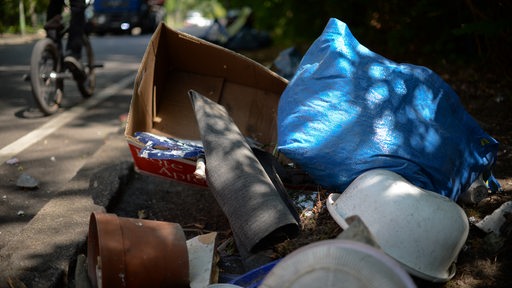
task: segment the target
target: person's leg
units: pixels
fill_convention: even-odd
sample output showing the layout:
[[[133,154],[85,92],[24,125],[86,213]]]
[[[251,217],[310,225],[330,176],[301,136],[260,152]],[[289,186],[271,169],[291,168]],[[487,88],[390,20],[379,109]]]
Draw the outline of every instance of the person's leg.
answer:
[[[47,8],[47,16],[46,21],[50,21],[51,19],[57,15],[61,15],[63,8],[64,4],[64,0],[51,0],[48,7]]]
[[[69,36],[66,49],[66,53],[80,60],[82,45],[82,39],[84,31],[85,25],[85,0],[70,0],[71,17],[70,21],[69,32]]]
[[[46,23],[45,23],[44,27],[47,31],[52,30],[59,30],[63,28],[61,21],[62,16],[61,15],[63,8],[64,4],[64,0],[51,0],[48,7],[47,8]],[[54,35],[50,37],[55,37],[55,35],[51,34],[52,35]]]
[[[73,76],[76,81],[84,81],[86,77],[82,63],[80,62],[82,46],[83,46],[82,40],[85,27],[85,0],[70,0],[71,17],[70,22],[69,28],[68,39],[65,55],[64,62],[67,68],[72,72]]]

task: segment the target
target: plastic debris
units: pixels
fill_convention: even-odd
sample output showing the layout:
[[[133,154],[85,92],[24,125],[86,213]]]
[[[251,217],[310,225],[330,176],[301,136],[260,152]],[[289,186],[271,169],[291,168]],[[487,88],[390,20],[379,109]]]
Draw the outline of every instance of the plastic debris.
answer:
[[[187,158],[195,158],[204,153],[201,145],[197,145],[183,140],[179,140],[156,135],[146,132],[135,132],[135,138],[145,144],[145,147],[140,151],[139,156],[141,157],[155,159],[164,159]]]
[[[478,228],[488,233],[490,232],[494,233],[499,236],[501,233],[501,228],[506,221],[506,214],[512,213],[512,200],[504,203],[497,209],[491,214],[487,216],[481,221],[475,224]]]
[[[187,247],[189,255],[190,279],[191,280],[190,287],[193,288],[197,287],[200,288],[205,287],[210,284],[211,279],[217,279],[219,271],[215,270],[216,264],[214,262],[215,256],[215,242],[217,234],[215,231],[207,234],[195,237],[187,241]]]
[[[477,204],[484,199],[488,197],[489,193],[489,189],[483,179],[482,175],[480,175],[478,179],[473,182],[467,191],[466,191],[460,195],[459,200],[460,201],[465,204]]]
[[[281,76],[287,79],[287,80],[291,80],[295,74],[295,73],[299,66],[302,56],[298,50],[294,47],[290,47],[280,52],[278,56],[273,63],[274,70]]]
[[[196,162],[196,169],[194,173],[194,176],[199,179],[206,179],[206,168],[205,161],[204,157],[199,157]]]
[[[6,161],[7,164],[11,165],[15,165],[19,164],[19,159],[14,157],[15,158],[12,158]]]
[[[39,181],[33,177],[26,173],[22,173],[17,180],[16,185],[21,188],[34,188],[38,187]]]

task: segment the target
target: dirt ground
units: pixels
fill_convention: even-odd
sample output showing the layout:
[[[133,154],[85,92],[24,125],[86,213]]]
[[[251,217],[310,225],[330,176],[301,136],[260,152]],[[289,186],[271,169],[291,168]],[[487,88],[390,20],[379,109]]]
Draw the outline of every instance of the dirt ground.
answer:
[[[512,199],[512,117],[510,112],[512,107],[512,87],[510,80],[497,73],[487,72],[483,73],[472,67],[461,67],[457,69],[453,67],[447,69],[435,70],[450,84],[459,95],[468,112],[479,122],[484,130],[500,142],[500,147],[494,173],[503,188],[503,193],[490,195],[477,205],[462,206],[468,216],[478,220],[490,214],[502,204]],[[126,217],[139,217],[180,223],[184,229],[188,238],[212,231],[218,231],[219,245],[226,243],[231,239],[229,224],[209,191],[186,186],[176,190],[177,185],[171,182],[135,173],[133,183],[127,185],[130,191],[126,191],[118,200],[117,204],[109,208],[110,211]],[[444,287],[449,288],[488,287],[512,287],[512,226],[504,232],[503,237],[497,242],[471,224],[469,235],[465,245],[458,258],[456,276],[446,283],[435,284],[418,279],[414,279],[418,287]],[[342,231],[330,216],[325,206],[325,199],[330,191],[318,191],[317,193],[303,192],[310,200],[315,216],[303,222],[303,229],[298,237],[275,246],[273,251],[276,258],[284,256],[297,248],[319,240],[334,238]],[[150,181],[154,187],[152,193],[136,193],[144,189],[145,181]],[[258,54],[250,54],[250,58],[259,58]]]

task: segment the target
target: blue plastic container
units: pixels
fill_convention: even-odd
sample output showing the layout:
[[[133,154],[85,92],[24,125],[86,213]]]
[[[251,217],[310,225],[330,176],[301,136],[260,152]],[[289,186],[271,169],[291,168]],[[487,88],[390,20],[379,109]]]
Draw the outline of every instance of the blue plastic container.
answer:
[[[273,261],[268,263],[260,267],[250,271],[236,278],[228,283],[233,284],[246,288],[254,288],[259,287],[265,277],[270,271],[280,260],[280,259]]]

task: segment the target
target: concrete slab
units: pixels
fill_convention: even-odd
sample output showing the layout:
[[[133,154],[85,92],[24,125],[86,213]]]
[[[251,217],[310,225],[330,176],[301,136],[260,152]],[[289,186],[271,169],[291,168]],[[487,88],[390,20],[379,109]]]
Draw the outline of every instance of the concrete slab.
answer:
[[[91,157],[70,182],[65,185],[58,195],[48,202],[38,213],[10,243],[0,251],[0,287],[10,287],[9,283],[22,283],[27,287],[67,287],[67,270],[74,265],[77,253],[85,248],[90,213],[94,211],[102,211],[129,178],[129,174],[133,171],[131,157],[121,130],[107,138],[105,144]]]

